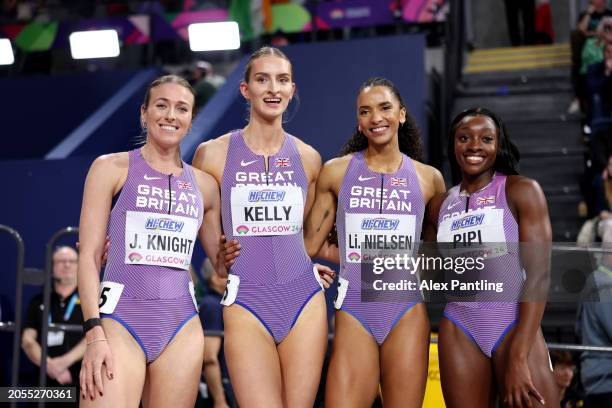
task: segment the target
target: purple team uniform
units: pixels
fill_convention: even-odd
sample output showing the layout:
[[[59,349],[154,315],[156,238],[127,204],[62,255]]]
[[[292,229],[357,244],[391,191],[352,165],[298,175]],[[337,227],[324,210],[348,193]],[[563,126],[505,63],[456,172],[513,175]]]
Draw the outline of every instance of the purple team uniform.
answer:
[[[438,242],[455,242],[460,248],[467,237],[480,237],[476,239],[486,247],[493,248],[507,248],[495,251],[497,255],[485,258],[484,269],[479,276],[491,282],[503,282],[503,294],[480,291],[466,301],[449,301],[443,315],[464,331],[467,336],[473,340],[487,357],[491,356],[507,333],[518,321],[519,299],[525,275],[518,251],[519,234],[517,221],[508,206],[505,189],[507,177],[499,173],[494,173],[493,177],[488,185],[469,195],[461,192],[459,185],[450,189],[440,209],[438,224]]]
[[[276,342],[280,343],[289,333],[308,301],[322,289],[312,262],[305,249],[302,229],[303,211],[309,184],[293,135],[285,134],[283,145],[276,154],[266,158],[252,152],[244,142],[242,129],[231,133],[221,186],[222,216],[224,232],[228,240],[236,239],[241,245],[241,254],[232,265],[225,294],[222,303],[228,305],[235,303],[246,309],[258,318]]]
[[[191,166],[183,162],[183,169],[180,176],[166,175],[151,168],[142,156],[139,148],[129,152],[129,166],[127,179],[116,199],[110,214],[108,231],[111,241],[101,289],[100,311],[101,317],[114,319],[128,330],[144,351],[148,363],[153,362],[187,321],[197,314],[191,278],[188,270],[195,240],[203,218],[203,201]]]
[[[393,174],[376,173],[368,168],[363,151],[359,151],[353,155],[346,171],[338,196],[338,208],[336,220],[340,253],[340,275],[336,308],[354,316],[375,339],[380,346],[399,320],[411,307],[423,301],[419,289],[417,275],[409,272],[401,273],[402,277],[416,284],[413,290],[405,290],[398,294],[393,294],[383,291],[378,299],[373,301],[362,300],[362,283],[361,268],[365,257],[380,250],[392,256],[396,253],[415,254],[420,240],[425,204],[414,163],[408,156],[402,155],[402,166]],[[386,271],[381,277],[389,276],[392,271]]]

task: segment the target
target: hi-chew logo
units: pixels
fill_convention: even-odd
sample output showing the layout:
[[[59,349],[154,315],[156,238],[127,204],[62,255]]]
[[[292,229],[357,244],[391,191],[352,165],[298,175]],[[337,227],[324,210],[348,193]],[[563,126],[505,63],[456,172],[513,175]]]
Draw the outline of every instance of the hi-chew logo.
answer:
[[[469,227],[477,226],[482,224],[485,218],[485,214],[479,214],[475,215],[471,215],[465,216],[459,219],[452,222],[451,227],[451,231]]]
[[[145,229],[155,230],[159,230],[175,232],[181,232],[184,226],[184,221],[178,221],[167,218],[148,218],[145,224]]]
[[[285,191],[269,190],[262,190],[260,191],[250,191],[248,197],[248,202],[274,202],[283,201],[285,197]]]
[[[361,227],[362,230],[396,230],[399,224],[399,219],[392,219],[381,217],[376,218],[367,218],[362,220]]]
[[[239,235],[243,235],[249,232],[249,228],[248,227],[244,225],[241,225],[236,228],[236,231]]]

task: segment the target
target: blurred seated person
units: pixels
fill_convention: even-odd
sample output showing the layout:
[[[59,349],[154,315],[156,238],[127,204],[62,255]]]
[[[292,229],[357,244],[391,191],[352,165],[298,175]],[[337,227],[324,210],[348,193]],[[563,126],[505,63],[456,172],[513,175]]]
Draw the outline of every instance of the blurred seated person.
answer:
[[[556,385],[559,391],[559,399],[561,402],[561,408],[574,408],[583,406],[582,399],[577,395],[575,390],[571,388],[576,370],[576,365],[573,360],[572,355],[569,351],[561,350],[552,350],[550,353],[551,360],[553,367],[553,374]]]
[[[203,108],[216,92],[225,82],[225,78],[214,74],[213,66],[208,61],[200,60],[195,63],[191,82],[196,95],[195,101],[197,108]]]
[[[67,246],[63,246],[56,249],[52,256],[53,268],[53,286],[51,296],[49,314],[49,323],[83,325],[83,319],[77,287],[77,280],[78,254],[74,248]],[[53,331],[49,330],[47,338],[48,354],[46,363],[47,377],[47,386],[59,386],[68,385],[77,387],[76,395],[79,395],[78,387],[79,383],[80,363],[86,349],[85,339],[82,333],[76,332]],[[26,355],[35,365],[40,366],[41,362],[41,340],[39,334],[42,326],[43,308],[43,293],[36,296],[30,301],[25,319],[21,345]]]
[[[584,346],[595,346],[612,347],[612,308],[610,304],[612,300],[612,219],[602,220],[599,224],[599,234],[602,239],[602,248],[608,251],[603,255],[598,267],[588,278],[585,287],[586,301],[579,305],[577,327]],[[586,351],[581,354],[581,378],[586,396],[587,408],[607,408],[612,407],[612,355],[608,352]]]

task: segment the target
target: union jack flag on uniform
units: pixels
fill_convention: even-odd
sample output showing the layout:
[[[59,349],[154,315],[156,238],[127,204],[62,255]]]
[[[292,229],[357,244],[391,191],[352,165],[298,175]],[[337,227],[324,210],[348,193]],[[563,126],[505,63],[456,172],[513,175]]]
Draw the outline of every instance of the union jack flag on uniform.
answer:
[[[275,161],[275,167],[288,167],[292,164],[290,164],[290,159],[288,158],[277,158]]]
[[[179,180],[178,182],[177,180],[177,187],[180,189],[184,189],[191,190],[193,189],[191,183],[184,181]]]
[[[407,186],[407,180],[408,179],[404,178],[391,177],[391,186]]]
[[[489,196],[487,197],[478,197],[476,201],[477,206],[478,205],[489,204],[494,204],[495,202],[495,196]]]

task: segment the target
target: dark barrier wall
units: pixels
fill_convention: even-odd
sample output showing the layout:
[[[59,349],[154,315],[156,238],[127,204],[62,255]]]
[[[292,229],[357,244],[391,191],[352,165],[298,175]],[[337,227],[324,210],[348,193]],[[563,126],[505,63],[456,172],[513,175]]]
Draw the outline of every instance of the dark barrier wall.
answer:
[[[25,159],[41,158],[79,125],[103,103],[115,93],[134,75],[135,71],[120,71],[89,73],[68,75],[14,78],[0,79],[0,110],[4,115],[3,126],[2,150],[0,148],[0,160]]]
[[[301,138],[320,152],[324,160],[334,157],[342,145],[352,134],[356,125],[356,98],[359,85],[371,76],[383,76],[392,80],[398,87],[410,111],[421,128],[424,141],[424,151],[427,151],[425,106],[426,94],[426,75],[424,65],[425,40],[422,34],[381,38],[322,43],[299,44],[282,48],[293,62],[294,79],[296,83],[300,100],[299,109],[293,101],[289,107],[289,122],[284,126],[287,131]],[[242,127],[246,124],[247,106],[238,89],[245,61],[243,60],[226,84],[203,110],[194,125],[195,134],[183,144],[183,158],[190,161],[199,141],[216,137],[230,130]]]

